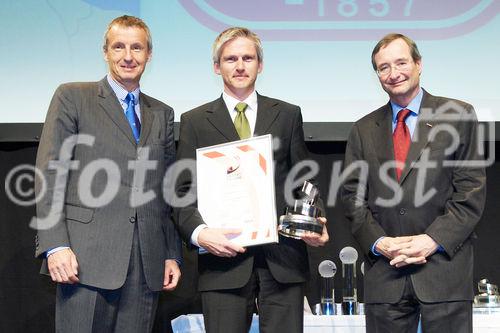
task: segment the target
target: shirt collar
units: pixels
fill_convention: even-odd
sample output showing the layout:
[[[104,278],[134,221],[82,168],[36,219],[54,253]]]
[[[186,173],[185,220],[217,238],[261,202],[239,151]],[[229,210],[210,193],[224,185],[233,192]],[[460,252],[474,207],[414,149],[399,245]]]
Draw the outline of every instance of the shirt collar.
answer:
[[[390,100],[390,104],[392,109],[392,117],[393,122],[397,122],[397,116],[398,112],[402,109],[406,109],[410,110],[412,115],[418,116],[423,96],[423,91],[420,87],[419,92],[409,104],[405,107],[403,107],[397,104]]]
[[[236,109],[235,108],[238,103],[242,102],[246,103],[251,110],[256,111],[257,111],[257,94],[255,90],[245,99],[246,100],[241,101],[231,96],[224,91],[222,94],[223,99],[230,113],[231,112]]]
[[[112,78],[110,74],[107,74],[107,80],[109,84],[119,100],[121,102],[126,104],[125,100],[129,92],[119,84]],[[134,96],[136,105],[139,103],[140,87],[137,88],[131,92]]]

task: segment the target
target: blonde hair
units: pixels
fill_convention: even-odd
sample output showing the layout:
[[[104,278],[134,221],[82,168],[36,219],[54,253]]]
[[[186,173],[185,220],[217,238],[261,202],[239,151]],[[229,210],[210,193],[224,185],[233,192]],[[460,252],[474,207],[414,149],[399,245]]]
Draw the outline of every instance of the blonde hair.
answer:
[[[222,52],[223,46],[228,42],[237,38],[241,37],[250,39],[254,43],[256,50],[259,63],[263,61],[263,51],[261,41],[258,36],[247,28],[239,27],[231,27],[221,32],[215,40],[212,49],[212,57],[214,63],[219,63]]]

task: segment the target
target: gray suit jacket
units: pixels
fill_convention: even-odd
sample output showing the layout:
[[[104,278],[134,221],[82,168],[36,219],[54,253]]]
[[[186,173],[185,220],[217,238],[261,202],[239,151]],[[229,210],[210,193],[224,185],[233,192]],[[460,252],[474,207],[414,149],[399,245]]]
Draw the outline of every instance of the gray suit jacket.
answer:
[[[399,301],[402,295],[406,277],[410,276],[417,296],[423,302],[433,302],[471,300],[473,296],[473,250],[471,240],[476,237],[473,231],[482,213],[485,200],[485,171],[483,166],[471,166],[461,162],[482,161],[477,148],[484,143],[478,141],[476,116],[472,106],[460,101],[433,96],[424,91],[423,99],[417,124],[400,182],[402,199],[397,204],[387,206],[376,200],[393,198],[395,193],[383,181],[379,175],[380,168],[385,162],[394,160],[392,134],[392,111],[389,103],[361,119],[354,124],[348,140],[345,159],[345,168],[355,161],[366,161],[369,168],[366,185],[360,186],[365,193],[357,192],[360,181],[360,170],[350,173],[342,189],[342,194],[347,216],[351,223],[352,233],[362,247],[368,262],[364,277],[365,285],[365,303],[393,303]],[[400,269],[390,266],[388,258],[371,255],[371,247],[379,237],[411,235],[426,233],[445,249],[429,257],[427,263],[422,265],[410,265]],[[388,173],[390,181],[396,182],[395,169],[391,168]],[[422,199],[422,195],[431,189],[435,191],[430,198]],[[421,163],[427,157],[431,164],[426,170]]]
[[[222,258],[209,254],[199,255],[199,287],[201,291],[239,288],[246,284],[250,277],[256,251],[262,251],[273,277],[281,283],[305,282],[308,271],[308,260],[305,242],[280,236],[279,243],[248,248],[246,252],[233,258]],[[285,206],[284,191],[284,183],[290,169],[297,163],[308,158],[308,152],[304,140],[300,108],[282,101],[258,95],[258,109],[254,135],[272,134],[274,139],[279,141],[278,148],[274,151],[275,171],[275,184],[277,215],[283,214]],[[180,132],[177,159],[195,159],[195,150],[199,148],[239,140],[238,136],[224,101],[222,97],[181,115]],[[182,236],[189,244],[191,235],[196,227],[204,222],[195,204],[187,207],[174,208],[174,219]],[[178,196],[181,196],[196,185],[190,173],[183,171],[178,179],[176,187]]]
[[[114,92],[105,78],[98,82],[62,84],[56,91],[49,107],[38,151],[36,164],[46,179],[47,191],[37,206],[37,216],[42,219],[49,214],[53,205],[62,202],[62,211],[54,220],[50,229],[38,230],[36,242],[36,256],[44,256],[47,250],[60,246],[69,246],[75,252],[79,265],[79,279],[82,284],[105,289],[115,289],[121,287],[125,280],[130,257],[135,224],[137,224],[140,248],[145,277],[151,290],[162,289],[165,259],[180,258],[180,240],[170,219],[171,209],[163,198],[162,187],[165,172],[175,159],[175,146],[173,134],[173,124],[174,114],[172,108],[144,94],[140,93],[141,125],[140,143],[136,144],[130,127]],[[95,141],[91,144],[78,143],[70,151],[69,158],[80,165],[71,169],[59,188],[55,188],[57,173],[48,166],[52,161],[60,159],[59,153],[65,139],[75,134],[91,136]],[[148,170],[133,172],[131,167],[133,163],[144,166],[147,148],[149,152],[148,160],[155,161],[156,166]],[[141,198],[140,193],[151,192],[153,196],[140,204],[131,204],[131,198]],[[43,184],[38,180],[35,185],[38,193],[42,190]],[[110,165],[105,173],[102,168],[104,164]],[[88,200],[94,196],[99,200]]]

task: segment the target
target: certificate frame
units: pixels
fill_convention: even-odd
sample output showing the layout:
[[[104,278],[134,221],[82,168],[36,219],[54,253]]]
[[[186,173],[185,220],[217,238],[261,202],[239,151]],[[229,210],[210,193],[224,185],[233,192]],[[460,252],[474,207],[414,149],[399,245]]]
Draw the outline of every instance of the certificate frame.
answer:
[[[247,139],[196,149],[197,189],[198,209],[204,221],[209,227],[225,229],[236,229],[241,230],[241,234],[227,234],[226,236],[239,245],[245,247],[278,242],[277,220],[275,194],[272,136],[268,134]]]

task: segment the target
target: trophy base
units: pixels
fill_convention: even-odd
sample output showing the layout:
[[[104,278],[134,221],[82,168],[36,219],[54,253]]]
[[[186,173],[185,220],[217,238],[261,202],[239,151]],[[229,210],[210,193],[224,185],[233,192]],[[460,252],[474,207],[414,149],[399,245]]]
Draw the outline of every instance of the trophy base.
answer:
[[[303,236],[311,232],[321,235],[323,229],[323,225],[315,218],[302,215],[292,214],[288,214],[280,217],[278,225],[278,231],[281,235],[295,239],[299,239]]]
[[[498,295],[477,295],[474,297],[474,301],[473,305],[474,307],[483,308],[495,308],[500,307],[500,296]]]
[[[335,303],[331,302],[322,302],[321,305],[321,315],[335,315],[336,313]]]
[[[358,305],[357,301],[343,301],[342,304],[342,314],[345,315],[357,315],[358,313]]]

